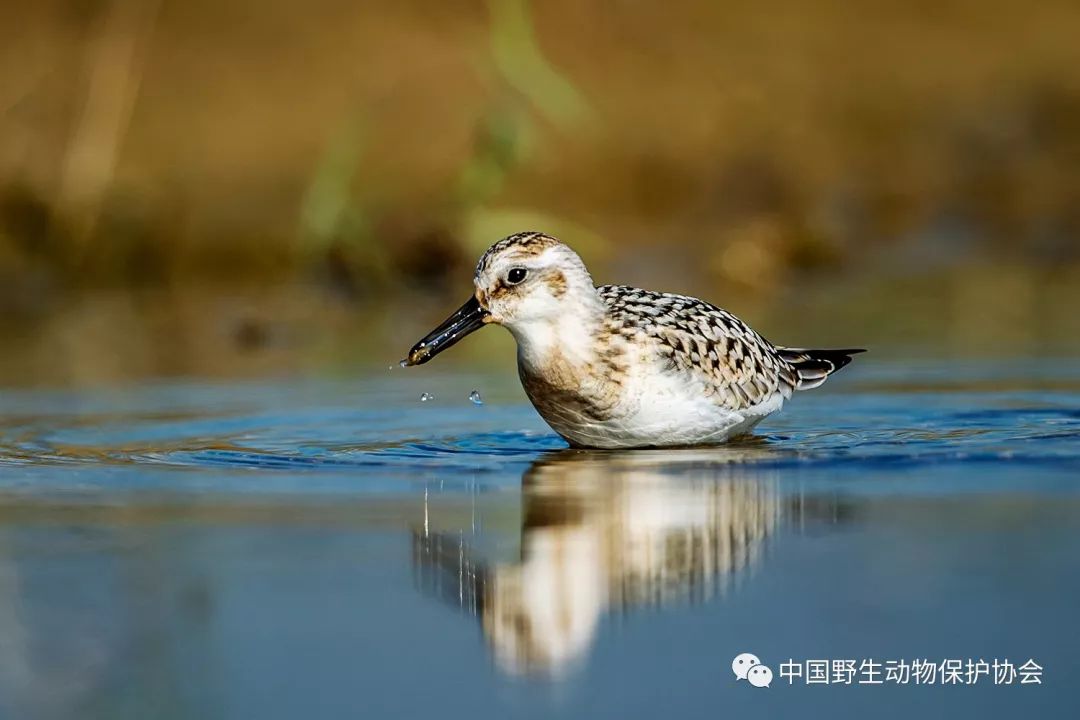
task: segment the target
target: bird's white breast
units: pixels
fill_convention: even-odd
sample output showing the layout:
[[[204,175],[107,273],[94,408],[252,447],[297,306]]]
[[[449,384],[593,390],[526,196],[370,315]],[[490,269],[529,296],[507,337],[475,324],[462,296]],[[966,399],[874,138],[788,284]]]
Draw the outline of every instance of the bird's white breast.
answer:
[[[757,405],[738,411],[727,409],[708,395],[705,386],[682,373],[659,367],[659,363],[648,362],[631,368],[620,389],[622,399],[612,416],[601,421],[583,418],[545,417],[555,430],[575,444],[606,448],[653,446],[677,446],[718,443],[747,432],[768,415],[782,408],[784,397],[778,394]]]

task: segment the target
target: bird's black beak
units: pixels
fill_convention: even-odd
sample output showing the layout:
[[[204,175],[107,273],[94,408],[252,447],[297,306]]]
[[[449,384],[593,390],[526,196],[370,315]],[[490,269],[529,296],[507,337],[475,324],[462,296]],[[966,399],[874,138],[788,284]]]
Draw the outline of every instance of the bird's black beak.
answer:
[[[413,366],[425,363],[469,334],[483,327],[488,321],[489,313],[481,306],[476,298],[472,297],[464,305],[417,343],[409,352],[405,365]]]

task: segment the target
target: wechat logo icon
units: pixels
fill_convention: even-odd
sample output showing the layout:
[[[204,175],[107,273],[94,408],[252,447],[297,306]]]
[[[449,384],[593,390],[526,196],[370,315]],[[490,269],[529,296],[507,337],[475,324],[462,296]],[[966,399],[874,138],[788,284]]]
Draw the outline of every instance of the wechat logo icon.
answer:
[[[770,668],[762,664],[758,657],[750,653],[741,653],[732,660],[732,669],[737,680],[747,680],[753,687],[770,687],[773,678],[773,674]]]

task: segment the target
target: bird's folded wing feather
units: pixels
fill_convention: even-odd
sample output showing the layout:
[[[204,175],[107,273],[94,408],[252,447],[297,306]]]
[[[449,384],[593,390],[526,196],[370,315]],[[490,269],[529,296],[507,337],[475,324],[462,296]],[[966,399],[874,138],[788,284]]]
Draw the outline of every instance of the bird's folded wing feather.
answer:
[[[797,381],[792,370],[779,355],[773,345],[732,314],[696,298],[672,294],[652,292],[629,287],[608,285],[597,289],[608,308],[612,330],[637,343],[646,338],[653,340],[656,350],[673,371],[683,373],[704,386],[706,394],[718,404],[733,410],[743,410],[766,401],[778,394],[789,396]]]

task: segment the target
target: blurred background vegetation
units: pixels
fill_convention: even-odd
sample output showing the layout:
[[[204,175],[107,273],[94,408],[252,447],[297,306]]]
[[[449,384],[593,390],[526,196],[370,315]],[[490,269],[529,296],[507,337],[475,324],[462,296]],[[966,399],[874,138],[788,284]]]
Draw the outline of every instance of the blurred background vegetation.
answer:
[[[1080,349],[1080,10],[1076,0],[866,0],[685,0],[668,4],[619,0],[411,0],[381,3],[346,0],[41,0],[0,7],[0,383],[84,384],[178,375],[233,377],[282,372],[353,372],[358,364],[384,368],[468,293],[472,264],[487,244],[512,231],[537,228],[558,235],[580,251],[599,282],[623,282],[698,294],[739,313],[773,340],[794,344],[870,345],[886,357],[1064,354]],[[509,355],[487,351],[507,338],[490,331],[446,360],[510,365]]]

